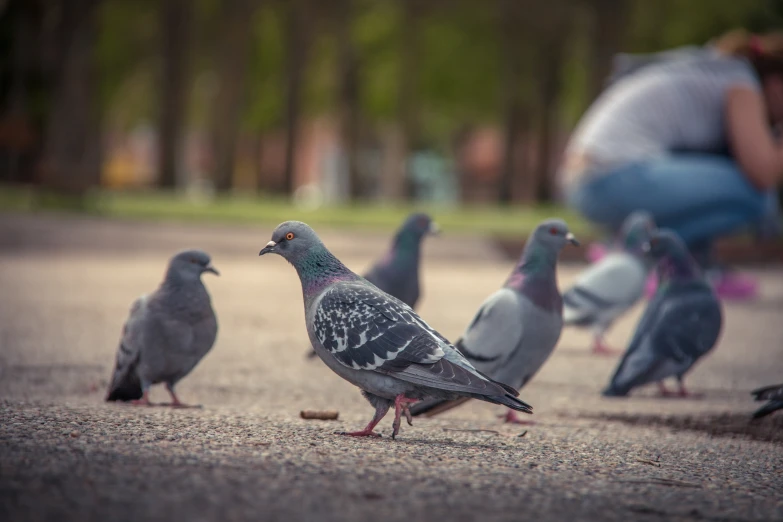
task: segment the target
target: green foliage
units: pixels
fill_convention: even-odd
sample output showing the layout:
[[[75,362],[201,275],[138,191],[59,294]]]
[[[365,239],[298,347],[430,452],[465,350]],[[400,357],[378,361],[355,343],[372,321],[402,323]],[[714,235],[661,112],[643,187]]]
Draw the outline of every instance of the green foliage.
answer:
[[[441,0],[428,2],[416,22],[416,105],[422,133],[429,142],[444,143],[461,124],[501,120],[503,61],[499,6],[496,1]],[[159,58],[160,0],[105,0],[99,12],[100,29],[96,51],[101,74],[100,102],[115,125],[125,127],[154,116]],[[769,0],[627,0],[633,3],[625,51],[648,52],[686,44],[700,44],[725,30],[742,25],[754,30],[780,23],[783,8]],[[398,117],[403,29],[401,2],[390,0],[356,0],[350,35],[359,59],[360,91],[362,118],[371,123],[386,123]],[[284,123],[286,48],[286,2],[264,0],[253,18],[252,50],[247,79],[249,93],[243,113],[243,128],[254,131],[280,128]],[[518,48],[526,76],[520,88],[524,99],[534,108],[536,87],[536,60],[542,59],[540,43],[550,29],[540,10],[571,6],[576,14],[569,38],[569,57],[564,64],[564,86],[561,111],[566,121],[572,124],[585,108],[591,7],[590,1],[554,0],[536,5],[519,29],[524,44]],[[304,76],[304,111],[310,115],[335,111],[338,80],[335,26],[325,5],[315,3],[307,9],[310,43],[307,66]],[[203,125],[212,97],[210,73],[214,65],[215,44],[221,6],[220,0],[194,0],[190,124]]]
[[[68,200],[50,196],[42,197],[36,192],[13,189],[0,185],[0,211],[26,211],[47,210],[87,212],[113,218],[188,222],[245,224],[255,226],[272,226],[290,219],[302,220],[315,227],[330,227],[374,230],[392,233],[409,213],[421,209],[411,205],[385,206],[375,204],[328,206],[313,210],[299,208],[286,199],[269,197],[227,196],[206,202],[189,199],[183,196],[161,192],[117,193],[106,191],[94,191],[76,207]],[[446,234],[471,234],[515,238],[526,236],[541,220],[554,216],[565,218],[573,232],[584,239],[593,233],[587,223],[569,211],[560,207],[543,205],[511,208],[481,207],[456,208],[431,206],[427,207]]]

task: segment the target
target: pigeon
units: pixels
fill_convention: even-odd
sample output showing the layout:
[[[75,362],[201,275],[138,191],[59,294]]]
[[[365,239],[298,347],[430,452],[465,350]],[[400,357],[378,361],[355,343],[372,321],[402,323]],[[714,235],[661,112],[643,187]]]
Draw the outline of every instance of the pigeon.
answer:
[[[698,265],[689,253],[683,241],[675,232],[668,229],[658,229],[643,247],[657,263],[658,287],[638,324],[635,332],[608,386],[603,392],[603,396],[625,396],[634,388],[652,382],[657,382],[662,396],[686,397],[690,395],[684,384],[684,376],[698,360],[713,349],[721,333],[723,314],[721,304],[711,286],[705,279]],[[677,377],[680,390],[676,393],[668,391],[663,381],[670,376]]]
[[[384,258],[380,260],[365,274],[364,278],[386,293],[398,299],[414,309],[420,296],[419,273],[420,248],[422,239],[428,234],[437,234],[439,230],[438,225],[425,213],[414,213],[408,217],[395,236],[391,248]]]
[[[113,373],[106,401],[130,401],[135,405],[151,405],[149,398],[149,389],[152,384],[164,383],[172,399],[171,406],[186,407],[178,398],[175,392],[175,385],[191,371],[210,350],[215,342],[218,326],[209,295],[201,279],[201,273],[208,272],[219,276],[218,271],[212,266],[209,255],[199,250],[187,250],[179,253],[172,257],[163,281],[154,293],[140,297],[133,303],[122,333]]]
[[[620,249],[605,256],[582,273],[574,285],[563,294],[564,310],[564,322],[566,326],[591,327],[594,332],[593,354],[610,355],[616,353],[604,344],[603,336],[613,322],[629,310],[644,295],[645,285],[651,266],[650,258],[641,251],[641,246],[647,242],[655,228],[652,216],[644,211],[638,211],[629,215],[624,222],[620,234]]]
[[[420,296],[419,272],[421,240],[427,235],[439,233],[439,226],[425,213],[414,213],[409,216],[398,231],[387,254],[380,260],[374,264],[364,276],[366,280],[372,283],[383,291],[405,303],[414,310]],[[316,352],[312,349],[308,355],[311,359],[316,357]]]
[[[539,224],[526,245],[520,260],[501,289],[489,296],[482,304],[464,334],[455,344],[460,353],[476,368],[493,379],[508,384],[518,391],[535,375],[551,354],[559,339],[563,327],[562,302],[556,279],[556,264],[559,252],[568,242],[578,245],[578,241],[568,230],[566,223],[558,219],[550,219]],[[432,416],[462,404],[469,399],[461,398],[457,400],[431,399],[420,402],[411,408],[412,415]],[[519,419],[513,409],[504,414],[506,422],[527,424],[531,422]]]
[[[760,418],[768,415],[777,410],[783,409],[783,384],[769,386],[760,388],[751,392],[756,401],[769,401],[753,414],[753,418]]]
[[[350,270],[330,252],[311,228],[303,222],[289,221],[281,224],[274,230],[271,240],[259,252],[260,256],[272,253],[282,256],[296,269],[302,286],[307,331],[311,342],[320,359],[338,375],[361,389],[364,396],[376,410],[373,418],[363,430],[340,434],[354,436],[379,436],[373,430],[394,404],[395,410],[392,439],[399,433],[401,414],[412,424],[409,405],[426,398],[454,399],[465,396],[507,406],[518,411],[532,413],[532,407],[518,399],[518,391],[482,374],[447,340],[430,326],[406,304],[381,290]]]

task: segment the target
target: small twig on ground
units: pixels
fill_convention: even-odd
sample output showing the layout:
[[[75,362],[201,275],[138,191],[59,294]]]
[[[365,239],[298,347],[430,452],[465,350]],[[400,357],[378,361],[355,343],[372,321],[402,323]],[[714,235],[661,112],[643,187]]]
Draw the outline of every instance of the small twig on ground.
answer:
[[[661,467],[661,463],[659,461],[648,459],[641,458],[637,458],[634,460],[641,463],[646,464],[657,467]]]
[[[528,432],[528,430],[525,430],[516,437],[521,438],[525,437]]]
[[[638,484],[652,484],[668,486],[679,487],[702,488],[701,484],[666,478],[657,478],[640,479],[617,479],[612,482]]]
[[[338,419],[339,413],[338,411],[327,411],[307,410],[303,410],[299,412],[302,419],[327,420],[334,420]]]
[[[443,431],[462,432],[471,432],[475,433],[482,432],[491,433],[495,435],[499,435],[501,433],[497,431],[489,429],[467,429],[447,428],[443,428]]]

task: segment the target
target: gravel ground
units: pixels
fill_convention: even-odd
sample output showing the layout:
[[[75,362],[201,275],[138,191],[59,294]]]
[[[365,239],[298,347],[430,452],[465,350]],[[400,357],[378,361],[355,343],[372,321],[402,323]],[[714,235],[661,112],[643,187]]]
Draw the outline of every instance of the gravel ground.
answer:
[[[283,259],[254,256],[268,239],[270,227],[245,230],[107,222],[48,216],[3,216],[0,227],[0,520],[357,520],[521,520],[783,520],[783,413],[752,423],[747,420],[756,405],[747,393],[756,386],[783,381],[783,280],[779,266],[754,270],[762,282],[763,298],[752,304],[727,304],[725,329],[719,348],[688,377],[690,386],[705,395],[701,400],[662,400],[649,388],[627,399],[604,399],[599,396],[617,360],[588,355],[589,334],[567,329],[555,354],[521,396],[535,407],[537,425],[526,428],[499,424],[500,407],[471,402],[435,419],[416,419],[392,442],[390,416],[381,423],[382,440],[358,440],[334,436],[333,431],[363,427],[373,412],[354,388],[331,373],[320,361],[304,359],[308,348],[298,279]],[[220,330],[216,347],[179,387],[181,399],[203,407],[190,409],[138,408],[102,402],[123,320],[134,297],[157,286],[169,254],[186,245],[209,248],[222,277],[204,276],[218,313]],[[445,234],[425,247],[423,316],[450,339],[458,336],[484,297],[502,282],[511,266],[477,238],[452,238]],[[361,271],[385,246],[387,238],[325,231],[321,236],[347,264]],[[610,333],[609,342],[623,347],[642,310],[641,304]],[[300,420],[302,409],[339,409],[337,421]],[[561,267],[561,285],[568,285],[581,266]],[[153,400],[166,401],[165,390],[153,389]]]

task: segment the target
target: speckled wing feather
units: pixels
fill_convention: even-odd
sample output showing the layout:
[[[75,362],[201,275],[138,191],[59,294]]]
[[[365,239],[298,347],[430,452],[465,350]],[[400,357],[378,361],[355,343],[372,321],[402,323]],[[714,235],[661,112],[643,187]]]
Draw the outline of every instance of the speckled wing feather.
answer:
[[[339,283],[324,294],[318,305],[314,322],[315,335],[324,347],[343,365],[359,370],[368,370],[389,375],[416,384],[466,393],[506,395],[507,389],[481,376],[448,342],[421,319],[405,304],[380,292],[376,289],[360,283]]]

